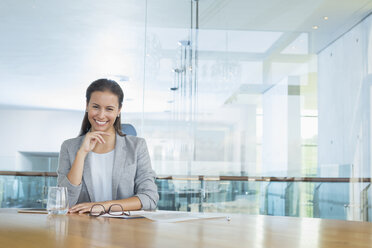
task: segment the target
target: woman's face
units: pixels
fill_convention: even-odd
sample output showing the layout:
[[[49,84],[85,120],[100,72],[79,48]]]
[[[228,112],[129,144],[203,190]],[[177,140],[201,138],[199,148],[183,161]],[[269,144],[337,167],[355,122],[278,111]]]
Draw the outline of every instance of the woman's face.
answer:
[[[120,113],[118,98],[117,96],[109,91],[100,92],[102,91],[96,91],[91,94],[90,102],[87,105],[88,119],[92,127],[90,131],[102,131],[106,132],[110,131],[114,131],[113,125],[117,117]]]

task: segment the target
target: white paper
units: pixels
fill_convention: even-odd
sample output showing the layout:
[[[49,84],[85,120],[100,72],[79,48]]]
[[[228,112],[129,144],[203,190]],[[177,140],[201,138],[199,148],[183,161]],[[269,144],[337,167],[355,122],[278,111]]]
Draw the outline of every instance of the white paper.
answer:
[[[107,215],[109,214],[102,215],[102,217],[125,218],[125,219],[141,216],[156,222],[163,222],[170,223],[184,221],[194,220],[198,219],[217,218],[223,218],[227,217],[226,215],[217,213],[202,213],[192,212],[170,211],[165,211],[159,210],[157,211],[130,211],[131,215],[132,216],[117,216]]]

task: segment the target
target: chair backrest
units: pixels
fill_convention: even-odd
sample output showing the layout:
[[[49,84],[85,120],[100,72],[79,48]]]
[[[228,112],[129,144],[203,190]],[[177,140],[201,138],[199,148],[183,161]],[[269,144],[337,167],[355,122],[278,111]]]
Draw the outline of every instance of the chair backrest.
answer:
[[[128,135],[137,136],[137,133],[133,125],[129,124],[121,124],[122,130],[123,133]]]

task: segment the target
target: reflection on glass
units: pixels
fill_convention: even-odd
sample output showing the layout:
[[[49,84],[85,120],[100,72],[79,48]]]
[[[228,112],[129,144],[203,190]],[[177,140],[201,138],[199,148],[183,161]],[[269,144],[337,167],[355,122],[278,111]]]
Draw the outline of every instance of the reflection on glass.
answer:
[[[195,11],[186,1],[179,5],[190,11],[177,20],[178,25],[167,27],[158,27],[150,24],[155,15],[152,11],[150,2],[147,35],[148,39],[156,40],[156,46],[149,47],[149,56],[146,60],[146,85],[144,115],[144,131],[143,135],[147,137],[154,168],[159,175],[251,175],[300,176],[314,172],[316,156],[312,149],[317,149],[317,130],[312,123],[317,122],[317,114],[313,114],[311,123],[307,119],[306,113],[317,109],[316,101],[316,78],[310,76],[317,71],[313,69],[314,55],[309,53],[309,33],[292,32],[288,33],[251,30],[234,30],[228,28],[229,18],[221,17],[226,23],[226,28],[212,28],[200,21],[197,31],[193,26],[192,18],[204,19],[209,3],[198,3],[199,15],[195,17]],[[188,91],[189,84],[196,85],[195,91]],[[157,55],[158,63],[153,63],[152,54]],[[190,56],[197,49],[197,58]],[[189,67],[196,61],[195,67]]]

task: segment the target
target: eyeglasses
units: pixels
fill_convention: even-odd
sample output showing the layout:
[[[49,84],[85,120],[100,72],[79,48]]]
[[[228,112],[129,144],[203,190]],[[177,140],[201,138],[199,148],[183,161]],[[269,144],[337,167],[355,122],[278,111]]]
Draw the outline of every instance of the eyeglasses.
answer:
[[[124,215],[126,216],[130,216],[130,212],[128,211],[124,211],[121,205],[117,204],[114,204],[109,207],[108,212],[103,205],[99,204],[96,204],[91,207],[89,215],[95,217],[97,217],[106,214],[106,213],[113,216],[120,216]]]

